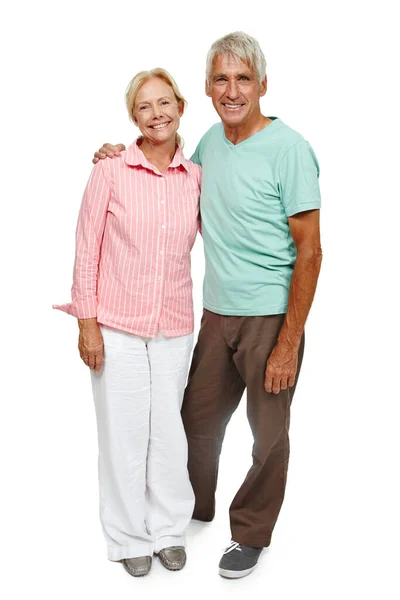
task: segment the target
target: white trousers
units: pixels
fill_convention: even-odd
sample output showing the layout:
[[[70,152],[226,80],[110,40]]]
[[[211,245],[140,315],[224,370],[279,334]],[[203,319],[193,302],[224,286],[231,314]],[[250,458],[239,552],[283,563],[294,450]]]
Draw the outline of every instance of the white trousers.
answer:
[[[191,518],[194,506],[194,496],[187,472],[187,443],[180,413],[193,341],[193,334],[175,338],[167,338],[160,334],[155,339],[143,338],[124,332],[101,326],[104,343],[104,364],[101,373],[91,372],[98,430],[99,455],[100,517],[108,548],[108,558],[113,561],[152,554],[172,545],[184,545],[184,532]]]

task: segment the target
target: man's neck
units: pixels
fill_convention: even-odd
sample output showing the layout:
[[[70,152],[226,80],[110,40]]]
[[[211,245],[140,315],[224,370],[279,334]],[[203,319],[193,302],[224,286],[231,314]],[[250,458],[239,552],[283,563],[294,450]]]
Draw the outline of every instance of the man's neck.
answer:
[[[260,113],[257,118],[249,122],[244,123],[238,127],[230,127],[224,124],[224,129],[226,138],[235,145],[254,135],[269,125],[273,121],[269,118],[264,116]]]

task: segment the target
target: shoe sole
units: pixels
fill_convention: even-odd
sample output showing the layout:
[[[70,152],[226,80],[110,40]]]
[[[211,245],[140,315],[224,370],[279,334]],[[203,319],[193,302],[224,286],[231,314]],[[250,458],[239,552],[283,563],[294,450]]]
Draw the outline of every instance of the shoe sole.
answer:
[[[255,570],[255,569],[257,565],[254,565],[254,566],[250,568],[245,570],[237,571],[228,570],[220,568],[219,571],[219,575],[225,578],[233,579],[245,577]]]

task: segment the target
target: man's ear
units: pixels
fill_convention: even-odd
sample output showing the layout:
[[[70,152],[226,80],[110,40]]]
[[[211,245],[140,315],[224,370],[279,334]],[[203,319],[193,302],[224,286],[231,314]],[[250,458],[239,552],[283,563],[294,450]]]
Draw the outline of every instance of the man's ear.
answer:
[[[260,96],[264,96],[266,94],[267,90],[267,78],[265,75],[261,83],[261,89]]]
[[[206,79],[205,84],[205,92],[207,96],[211,97],[211,87]]]

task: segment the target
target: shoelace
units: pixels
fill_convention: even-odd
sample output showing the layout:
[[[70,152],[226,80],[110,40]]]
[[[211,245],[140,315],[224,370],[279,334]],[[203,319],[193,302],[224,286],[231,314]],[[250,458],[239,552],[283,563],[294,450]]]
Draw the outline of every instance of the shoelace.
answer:
[[[224,554],[226,554],[236,549],[237,549],[240,551],[242,551],[241,547],[240,549],[240,544],[235,542],[232,540],[229,547],[225,550]]]

